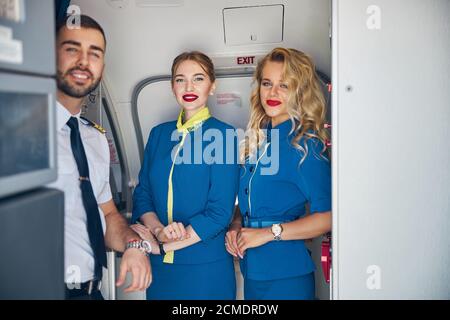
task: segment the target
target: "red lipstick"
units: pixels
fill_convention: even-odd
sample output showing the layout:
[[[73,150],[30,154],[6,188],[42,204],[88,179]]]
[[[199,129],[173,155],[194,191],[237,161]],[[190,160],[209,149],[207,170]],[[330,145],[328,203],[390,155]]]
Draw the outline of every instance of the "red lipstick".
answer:
[[[194,94],[187,94],[183,95],[183,100],[187,102],[192,102],[198,99],[198,96]]]
[[[281,101],[275,100],[270,100],[270,99],[266,101],[267,104],[272,107],[275,107],[281,104]]]

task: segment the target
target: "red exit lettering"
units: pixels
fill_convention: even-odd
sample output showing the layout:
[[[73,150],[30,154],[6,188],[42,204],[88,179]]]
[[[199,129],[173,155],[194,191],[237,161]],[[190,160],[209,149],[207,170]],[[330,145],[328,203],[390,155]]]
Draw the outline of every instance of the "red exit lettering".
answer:
[[[247,57],[237,57],[237,63],[238,65],[249,64],[253,64],[254,62],[254,60],[255,56],[249,56]]]

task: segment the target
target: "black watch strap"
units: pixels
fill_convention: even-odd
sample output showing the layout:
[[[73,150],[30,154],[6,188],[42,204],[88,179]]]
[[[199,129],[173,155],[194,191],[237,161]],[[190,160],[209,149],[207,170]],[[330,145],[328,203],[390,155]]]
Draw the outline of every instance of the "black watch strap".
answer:
[[[160,255],[165,255],[166,253],[163,246],[164,244],[163,242],[159,242]]]

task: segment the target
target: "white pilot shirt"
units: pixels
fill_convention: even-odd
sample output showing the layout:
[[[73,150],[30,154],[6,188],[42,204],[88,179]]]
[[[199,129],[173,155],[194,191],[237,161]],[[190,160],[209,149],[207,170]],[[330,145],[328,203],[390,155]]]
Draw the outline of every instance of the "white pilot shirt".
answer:
[[[94,279],[94,258],[87,230],[87,219],[82,200],[81,191],[79,184],[79,175],[77,166],[72,152],[70,138],[70,127],[66,124],[71,116],[69,111],[57,101],[57,154],[58,176],[57,181],[47,186],[64,191],[65,207],[65,283],[72,283],[84,282]],[[109,146],[105,135],[87,124],[78,114],[80,133],[88,162],[91,183],[98,204],[104,203],[112,199],[109,182],[110,164],[110,157]],[[100,208],[99,209],[104,234],[106,228],[104,215]]]

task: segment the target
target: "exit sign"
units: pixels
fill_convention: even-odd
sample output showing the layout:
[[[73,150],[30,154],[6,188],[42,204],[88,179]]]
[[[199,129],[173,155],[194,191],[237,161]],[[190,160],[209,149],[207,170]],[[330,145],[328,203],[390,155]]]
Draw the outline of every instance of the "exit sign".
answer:
[[[240,65],[253,65],[255,62],[255,56],[245,56],[243,57],[237,57],[237,64]]]

